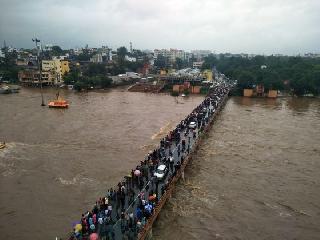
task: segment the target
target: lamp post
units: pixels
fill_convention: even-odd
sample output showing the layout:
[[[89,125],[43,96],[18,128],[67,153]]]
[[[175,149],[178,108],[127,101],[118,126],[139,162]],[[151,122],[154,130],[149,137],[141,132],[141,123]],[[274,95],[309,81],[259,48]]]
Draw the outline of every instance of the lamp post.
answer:
[[[40,47],[38,47],[38,43],[40,43],[40,40],[36,38],[31,40],[34,42],[35,42],[37,50],[37,59],[39,71],[40,88],[42,103],[41,101],[41,106],[45,106],[44,101],[43,95],[42,80],[42,70],[40,64],[41,64],[40,59]]]

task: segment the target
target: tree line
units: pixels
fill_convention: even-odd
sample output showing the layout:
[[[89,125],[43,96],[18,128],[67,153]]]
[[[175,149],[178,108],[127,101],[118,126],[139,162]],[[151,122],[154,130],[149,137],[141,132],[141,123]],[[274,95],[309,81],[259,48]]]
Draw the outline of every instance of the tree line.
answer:
[[[218,56],[210,55],[206,57],[202,69],[210,69],[214,67],[231,79],[238,80],[238,86],[239,90],[246,88],[251,88],[258,84],[263,84],[266,90],[272,89],[277,90],[284,90],[289,91],[298,96],[306,94],[320,95],[320,58],[311,58],[282,56],[256,56],[252,58],[234,57],[227,57],[222,54]]]

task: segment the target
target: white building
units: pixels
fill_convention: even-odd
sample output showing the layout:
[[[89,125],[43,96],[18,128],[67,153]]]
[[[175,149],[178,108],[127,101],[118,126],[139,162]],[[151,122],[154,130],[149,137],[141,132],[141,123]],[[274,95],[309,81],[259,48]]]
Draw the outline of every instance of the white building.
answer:
[[[53,44],[46,44],[43,48],[44,51],[52,51]]]
[[[174,63],[176,62],[176,58],[181,58],[179,59],[185,60],[186,58],[186,54],[183,50],[173,49],[167,50],[169,49],[164,49],[158,50],[160,49],[155,49],[154,52],[154,59],[155,59],[159,56],[157,55],[161,55],[168,59],[170,63]]]
[[[81,48],[75,48],[73,51],[75,55],[78,55],[83,53],[83,49]]]
[[[14,48],[10,46],[7,48],[7,50],[9,53],[18,52],[18,49]]]
[[[204,57],[206,57],[211,54],[212,54],[212,51],[208,50],[193,50],[190,52],[194,55],[192,56],[198,60],[196,61],[202,61]]]
[[[52,60],[66,60],[69,56],[69,54],[67,54],[63,56],[54,56],[53,55]]]
[[[97,63],[102,63],[103,62],[102,55],[103,54],[96,54],[91,57],[93,58],[90,58],[90,62]]]
[[[137,61],[135,57],[131,57],[127,55],[125,57],[126,62],[127,61],[132,62],[136,62]]]
[[[196,61],[198,62],[193,62],[193,68],[201,68],[204,62],[202,61]]]
[[[98,49],[98,54],[99,52],[102,56],[104,61],[108,62],[108,61],[112,60],[112,49],[107,46],[102,46],[102,47]]]
[[[4,51],[3,53],[2,49],[0,49],[0,58],[4,58],[5,56]]]
[[[170,51],[166,49],[160,49],[162,50],[158,49],[155,49],[154,52],[154,59],[157,59],[159,55],[161,55],[167,58],[169,58],[170,54]]]
[[[116,76],[113,76],[111,77],[114,83],[118,83],[127,81],[132,80],[139,80],[141,78],[138,73],[132,72],[127,72],[124,74],[120,74]]]

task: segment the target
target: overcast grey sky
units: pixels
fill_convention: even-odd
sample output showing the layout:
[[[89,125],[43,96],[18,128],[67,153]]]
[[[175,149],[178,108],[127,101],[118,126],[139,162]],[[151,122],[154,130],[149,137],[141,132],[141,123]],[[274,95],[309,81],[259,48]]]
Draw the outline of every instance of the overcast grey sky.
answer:
[[[0,35],[1,47],[4,39],[8,44],[18,47],[33,47],[31,38],[35,36],[41,39],[43,43],[50,43],[59,45],[65,48],[84,47],[86,43],[91,47],[97,47],[104,45],[115,47],[123,45],[129,47],[129,42],[133,41],[133,47],[138,49],[177,48],[186,50],[197,49],[207,49],[220,52],[271,54],[273,53],[294,54],[309,52],[320,52],[320,0],[163,0],[159,1],[155,0],[0,0]]]

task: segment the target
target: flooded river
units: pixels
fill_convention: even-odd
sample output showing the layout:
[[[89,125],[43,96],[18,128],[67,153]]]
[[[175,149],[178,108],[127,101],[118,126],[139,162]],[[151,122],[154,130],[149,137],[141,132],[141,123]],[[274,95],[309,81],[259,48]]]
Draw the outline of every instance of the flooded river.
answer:
[[[185,182],[180,182],[173,197],[161,212],[153,231],[154,239],[241,239],[245,240],[268,239],[290,240],[295,239],[306,239],[311,240],[320,239],[320,99],[279,99],[275,100],[238,98],[234,97],[228,101],[225,108],[222,112],[185,173]]]
[[[60,92],[71,104],[70,108],[66,110],[40,107],[41,100],[38,89],[23,89],[19,94],[9,95],[0,95],[0,141],[5,140],[8,147],[0,152],[0,223],[1,239],[29,240],[40,239],[55,239],[55,236],[65,236],[72,228],[72,222],[80,219],[82,213],[91,208],[97,198],[104,195],[107,189],[114,186],[140,162],[149,150],[153,149],[163,136],[202,101],[203,97],[199,96],[177,99],[168,95],[160,95],[127,92],[126,89],[116,89],[104,92],[76,93],[65,91]],[[56,90],[50,89],[45,89],[45,96],[46,102],[55,97]]]
[[[0,140],[5,140],[9,146],[0,152],[0,221],[1,239],[54,239],[70,230],[72,222],[79,219],[81,213],[90,208],[97,197],[105,193],[106,189],[113,186],[157,144],[162,136],[204,99],[199,96],[179,99],[169,96],[127,92],[123,89],[116,89],[104,92],[74,93],[66,91],[62,94],[72,103],[69,110],[41,108],[38,89],[22,89],[21,93],[13,95],[0,95]],[[185,182],[180,182],[173,197],[162,211],[153,231],[154,239],[317,239],[320,235],[320,99],[279,99],[275,100],[235,98],[230,99],[185,173]],[[55,90],[45,89],[45,100],[55,97]]]

